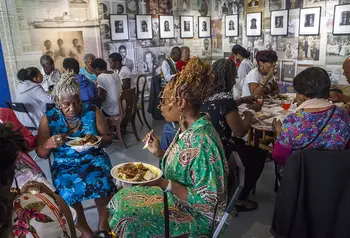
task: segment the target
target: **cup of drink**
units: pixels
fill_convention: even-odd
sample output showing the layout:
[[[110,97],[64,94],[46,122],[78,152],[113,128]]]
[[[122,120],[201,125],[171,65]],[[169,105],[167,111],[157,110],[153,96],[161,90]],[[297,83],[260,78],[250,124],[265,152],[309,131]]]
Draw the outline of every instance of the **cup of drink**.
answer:
[[[261,105],[263,104],[263,97],[262,96],[258,96],[256,100],[258,104],[262,104]]]
[[[291,106],[291,100],[287,99],[288,100],[282,100],[282,107],[285,113],[286,115],[287,113],[287,112]]]

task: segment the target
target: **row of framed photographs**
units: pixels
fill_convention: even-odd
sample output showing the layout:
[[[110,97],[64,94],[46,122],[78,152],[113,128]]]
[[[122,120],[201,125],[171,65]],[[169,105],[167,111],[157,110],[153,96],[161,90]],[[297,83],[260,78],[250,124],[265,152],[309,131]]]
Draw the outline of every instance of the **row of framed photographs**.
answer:
[[[136,15],[136,35],[138,40],[146,40],[153,39],[154,35],[159,33],[159,37],[163,39],[168,39],[175,38],[175,31],[174,16],[159,16],[159,28],[156,30],[152,28],[152,15]],[[299,35],[319,35],[320,29],[321,7],[313,7],[309,8],[300,8]],[[333,31],[333,35],[345,35],[350,34],[350,4],[336,5],[334,8]],[[270,13],[271,36],[283,36],[288,35],[289,19],[289,10],[277,10]],[[111,37],[112,40],[129,40],[128,21],[128,15],[110,15]],[[246,36],[261,36],[262,28],[262,12],[246,13]],[[209,38],[216,33],[216,28],[212,27],[210,17],[198,17],[198,38]],[[180,16],[180,38],[194,38],[194,16]],[[239,36],[239,14],[225,16],[225,37],[235,37]]]

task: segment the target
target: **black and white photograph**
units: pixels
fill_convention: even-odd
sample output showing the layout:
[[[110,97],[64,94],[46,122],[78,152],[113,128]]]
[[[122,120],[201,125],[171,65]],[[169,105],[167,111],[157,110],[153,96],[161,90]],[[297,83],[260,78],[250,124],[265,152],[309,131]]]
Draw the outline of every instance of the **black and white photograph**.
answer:
[[[269,0],[269,9],[270,11],[274,11],[282,9],[284,9],[284,2],[286,1],[282,0]]]
[[[300,12],[299,9],[290,9],[288,15],[288,37],[294,38],[294,37],[298,36],[299,20],[299,16]]]
[[[289,82],[293,82],[293,79],[296,75],[296,61],[284,60],[282,60],[281,75],[281,81]]]
[[[204,40],[203,38],[203,45],[201,57],[206,58],[210,57],[211,55],[210,43],[210,39],[209,38],[205,38]]]
[[[319,35],[320,29],[320,23],[321,7],[316,7],[312,8],[304,8],[300,9],[300,18],[299,31],[299,35]]]
[[[109,15],[111,14],[110,10],[110,6],[109,2],[100,2],[98,5],[98,12],[99,20],[105,20],[109,19]]]
[[[350,4],[345,4],[347,5],[336,5],[334,9],[333,31],[333,34],[336,35],[343,35],[350,34]]]
[[[133,72],[134,68],[134,47],[133,42],[114,43],[110,42],[109,44],[108,42],[108,54],[115,53],[115,52],[119,53],[122,57],[122,64],[126,66]]]
[[[342,64],[346,57],[350,55],[350,36],[348,35],[342,35],[344,36],[336,35],[331,34],[333,33],[328,33],[327,37],[326,58],[326,64]]]
[[[302,1],[304,0],[286,0],[286,9],[294,9],[301,8],[302,6]]]
[[[194,23],[193,19],[195,19],[191,16],[180,16],[180,37],[183,38],[193,38],[194,36]]]
[[[249,13],[249,12],[253,12],[262,11],[264,7],[264,1],[262,0],[245,0],[244,3],[245,4],[244,8],[244,12]]]
[[[191,9],[191,0],[180,0],[179,3],[179,9],[181,13],[189,13]]]
[[[288,14],[288,10],[282,10],[278,11],[271,11],[270,15],[271,21],[270,19],[271,27],[271,35],[276,36],[286,36],[288,33],[288,21],[289,23]]]
[[[339,4],[349,4],[350,2],[350,0],[339,0]]]
[[[209,17],[198,17],[198,37],[201,38],[210,38],[211,36],[211,18]]]
[[[277,45],[276,52],[278,56],[279,59],[298,59],[298,38],[294,37],[295,38],[278,37],[277,40]]]
[[[110,15],[110,20],[111,36],[111,40],[127,40],[129,39],[128,22],[128,16],[126,15]]]
[[[150,15],[136,15],[136,36],[138,40],[149,40],[153,38],[152,23],[152,16]]]
[[[111,14],[115,14],[120,15],[126,14],[126,11],[125,2],[113,2],[111,3],[112,5],[112,10]]]
[[[303,7],[314,7],[318,6],[322,7],[322,16],[324,13],[326,8],[331,5],[338,4],[339,0],[304,0],[303,5]]]
[[[111,31],[110,22],[108,20],[104,20],[100,22],[100,33],[102,40],[106,41],[107,40],[111,40]]]
[[[215,0],[210,2],[212,2],[212,8],[211,15],[213,19],[222,18],[227,15],[229,15],[238,14],[240,9],[244,7],[244,1],[242,0]]]
[[[260,12],[256,13],[247,13],[246,16],[246,35],[249,36],[259,36],[261,35],[262,25],[262,13]]]
[[[320,36],[302,36],[300,37],[299,38],[299,55],[298,59],[300,60],[309,61],[319,61],[320,59]]]
[[[173,11],[173,1],[171,0],[158,0],[158,14],[161,15],[172,15]]]
[[[126,14],[128,14],[128,18],[131,19],[135,19],[135,15],[138,14],[138,6],[137,2],[139,1],[136,0],[125,0],[126,4]]]
[[[159,22],[160,38],[163,39],[168,39],[173,38],[175,37],[174,20],[174,16],[159,16]]]
[[[250,51],[251,55],[250,53],[251,57],[250,58],[251,62],[254,62],[255,56],[258,51],[266,49],[264,42],[264,36],[262,33],[262,36],[251,37],[247,37],[247,50]]]
[[[225,16],[225,37],[235,37],[239,36],[239,15],[237,14],[233,15],[229,15]]]

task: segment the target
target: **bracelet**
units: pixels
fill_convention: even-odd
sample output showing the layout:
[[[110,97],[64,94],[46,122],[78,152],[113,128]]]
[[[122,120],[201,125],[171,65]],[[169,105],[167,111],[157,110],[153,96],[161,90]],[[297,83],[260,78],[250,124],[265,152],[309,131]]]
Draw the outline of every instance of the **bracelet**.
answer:
[[[162,191],[166,193],[170,191],[171,191],[172,187],[172,183],[171,180],[168,180],[168,184],[165,190]]]
[[[249,109],[244,112],[249,112],[253,114],[253,117],[256,113],[253,109]]]

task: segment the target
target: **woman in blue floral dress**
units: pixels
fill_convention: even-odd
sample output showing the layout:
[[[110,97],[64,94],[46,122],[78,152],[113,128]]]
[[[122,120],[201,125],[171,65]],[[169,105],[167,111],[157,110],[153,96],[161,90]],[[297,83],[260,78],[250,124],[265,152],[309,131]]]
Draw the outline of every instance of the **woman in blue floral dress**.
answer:
[[[108,156],[101,147],[107,146],[113,141],[107,124],[100,110],[94,107],[82,103],[80,99],[79,85],[76,81],[74,75],[63,74],[60,81],[55,87],[56,107],[46,113],[41,120],[37,138],[38,142],[37,154],[43,158],[47,158],[52,151],[54,158],[51,171],[53,183],[61,197],[78,212],[78,222],[77,227],[82,233],[82,237],[93,237],[93,233],[86,221],[83,208],[81,202],[85,200],[95,199],[99,215],[99,222],[98,226],[101,237],[109,237],[108,232],[110,229],[108,225],[108,213],[106,206],[111,197],[116,191],[112,178],[110,175],[111,164]],[[90,148],[88,151],[78,152],[65,144],[66,136],[75,137],[83,137],[88,134],[99,135],[102,139],[99,148]]]

